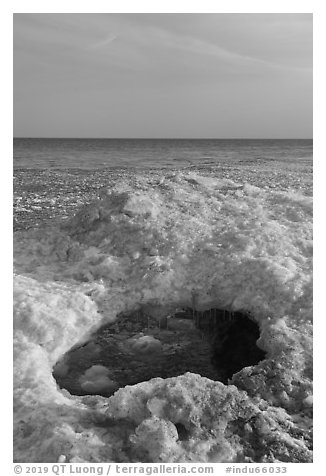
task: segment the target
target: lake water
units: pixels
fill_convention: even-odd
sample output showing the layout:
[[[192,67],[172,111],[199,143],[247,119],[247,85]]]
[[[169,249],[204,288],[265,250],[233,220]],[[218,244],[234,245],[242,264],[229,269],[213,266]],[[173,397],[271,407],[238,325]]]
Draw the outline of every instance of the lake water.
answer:
[[[192,166],[208,166],[223,163],[260,163],[266,161],[294,161],[312,158],[313,140],[244,140],[196,139],[192,140],[184,139],[20,139],[14,139],[14,168],[37,168],[41,169],[72,168],[94,169],[111,167],[118,168],[182,168]]]

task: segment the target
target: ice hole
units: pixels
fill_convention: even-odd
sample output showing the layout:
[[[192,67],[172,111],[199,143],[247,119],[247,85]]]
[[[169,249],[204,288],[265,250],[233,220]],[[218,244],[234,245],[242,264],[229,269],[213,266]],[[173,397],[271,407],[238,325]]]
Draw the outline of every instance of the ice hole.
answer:
[[[53,374],[59,386],[76,395],[96,394],[106,396],[113,394],[118,388],[139,383],[157,377],[165,378],[177,376],[190,372],[227,384],[233,375],[245,367],[254,365],[265,358],[265,352],[255,345],[260,334],[258,325],[248,313],[216,309],[211,309],[200,312],[187,308],[177,310],[173,315],[162,317],[160,321],[141,311],[120,315],[115,322],[98,330],[87,344],[71,350],[54,367]],[[184,434],[180,426],[180,438]]]
[[[179,439],[181,441],[187,440],[189,437],[189,432],[186,428],[182,423],[175,423],[175,426],[177,430]]]

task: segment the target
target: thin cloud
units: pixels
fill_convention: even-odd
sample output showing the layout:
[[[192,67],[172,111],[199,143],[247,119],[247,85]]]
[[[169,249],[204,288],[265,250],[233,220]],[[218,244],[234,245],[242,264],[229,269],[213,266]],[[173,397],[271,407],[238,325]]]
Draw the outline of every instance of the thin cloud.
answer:
[[[118,37],[118,35],[117,35],[112,34],[100,41],[95,43],[88,46],[88,49],[95,50],[101,49],[109,45],[115,41]]]
[[[298,71],[309,71],[311,68],[300,67],[291,65],[287,65],[276,62],[234,52],[230,50],[215,44],[194,37],[178,35],[175,34],[162,29],[155,28],[151,31],[157,39],[165,46],[171,48],[175,48],[204,56],[210,56],[226,62],[232,62],[232,63],[257,65],[274,68],[297,70]]]

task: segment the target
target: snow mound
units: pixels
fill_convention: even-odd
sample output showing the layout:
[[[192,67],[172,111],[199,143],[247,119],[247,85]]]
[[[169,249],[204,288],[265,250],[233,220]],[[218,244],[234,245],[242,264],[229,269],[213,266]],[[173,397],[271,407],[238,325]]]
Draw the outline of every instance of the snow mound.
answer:
[[[84,207],[72,218],[58,226],[15,233],[15,321],[15,460],[25,462],[55,462],[64,454],[68,461],[269,461],[307,461],[311,458],[308,426],[297,428],[293,415],[303,411],[302,419],[309,422],[311,408],[308,404],[312,383],[312,199],[298,192],[271,190],[229,179],[218,179],[198,173],[178,172],[155,181],[145,176],[124,178],[98,200]],[[97,396],[75,397],[59,389],[52,375],[53,368],[73,346],[81,346],[101,325],[114,321],[119,313],[134,310],[140,307],[150,310],[159,317],[168,315],[173,308],[191,307],[201,310],[216,308],[250,312],[259,324],[261,331],[259,346],[267,352],[267,359],[254,367],[247,367],[233,377],[234,386],[226,387],[220,383],[189,374],[165,381],[160,379],[121,389],[108,399]],[[98,386],[113,385],[108,374],[91,367],[83,382],[92,394]],[[138,341],[138,351],[159,349],[159,344],[146,336]],[[189,439],[177,439],[178,425],[183,425],[189,435]],[[109,417],[120,424],[105,429],[102,422]],[[146,457],[146,444],[151,449]]]

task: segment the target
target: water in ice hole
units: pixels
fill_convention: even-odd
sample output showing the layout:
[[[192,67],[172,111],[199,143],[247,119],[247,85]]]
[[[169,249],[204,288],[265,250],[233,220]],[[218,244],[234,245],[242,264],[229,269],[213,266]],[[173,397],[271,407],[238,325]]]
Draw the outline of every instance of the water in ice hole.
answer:
[[[246,313],[214,309],[201,312],[190,309],[183,309],[170,316],[158,321],[139,311],[120,315],[116,321],[99,329],[88,343],[69,351],[54,368],[53,374],[59,386],[76,395],[96,394],[108,396],[120,387],[131,385],[157,377],[166,378],[181,375],[188,371],[226,384],[233,374],[248,366],[254,365],[265,358],[265,352],[256,346],[256,342],[260,335],[258,325]]]

